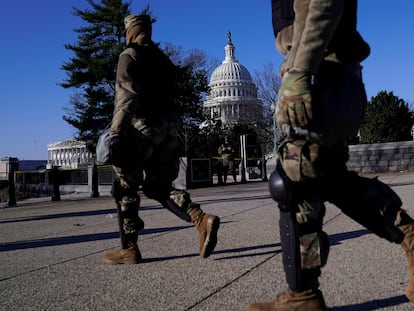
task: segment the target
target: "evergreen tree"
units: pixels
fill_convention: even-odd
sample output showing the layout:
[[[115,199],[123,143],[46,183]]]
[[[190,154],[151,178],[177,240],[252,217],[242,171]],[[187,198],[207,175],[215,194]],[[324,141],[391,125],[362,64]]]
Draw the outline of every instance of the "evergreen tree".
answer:
[[[204,119],[203,110],[203,101],[205,93],[208,91],[207,66],[207,58],[204,52],[198,49],[193,49],[185,51],[180,47],[176,47],[169,43],[163,45],[163,50],[177,67],[177,91],[175,103],[179,110],[180,122],[178,129],[179,139],[182,155],[189,155],[197,153],[194,149],[197,148],[196,144],[200,130],[200,126]]]
[[[100,132],[110,121],[113,113],[114,87],[117,59],[120,53],[125,47],[125,42],[123,37],[124,27],[124,17],[130,14],[129,5],[120,0],[101,0],[97,3],[93,0],[86,0],[92,9],[81,10],[73,7],[73,15],[80,17],[86,25],[73,30],[78,33],[78,42],[74,44],[65,44],[65,48],[73,52],[74,56],[62,65],[61,69],[67,72],[67,78],[60,85],[64,88],[76,90],[70,99],[70,107],[66,107],[67,114],[62,118],[68,123],[77,129],[77,139],[86,141],[89,148],[93,150]]]
[[[392,92],[380,91],[374,98],[373,96],[368,104],[365,120],[360,130],[361,143],[371,143],[394,142],[411,140],[411,131],[414,120],[414,115],[405,101],[397,97]]]

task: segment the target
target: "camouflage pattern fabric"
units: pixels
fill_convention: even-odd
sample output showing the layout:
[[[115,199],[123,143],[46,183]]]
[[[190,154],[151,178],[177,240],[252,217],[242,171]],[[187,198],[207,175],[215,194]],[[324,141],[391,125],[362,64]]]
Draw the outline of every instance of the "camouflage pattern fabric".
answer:
[[[125,235],[135,235],[140,228],[140,224],[138,220],[139,197],[135,196],[124,196],[120,202],[121,206],[121,211],[122,215],[123,227]]]
[[[297,182],[305,180],[307,178],[315,178],[319,175],[318,168],[319,144],[304,140],[285,140],[280,143],[278,150],[280,161],[284,170],[291,181]]]
[[[186,210],[188,209],[191,203],[191,201],[189,193],[183,190],[175,189],[170,192],[170,198],[177,206],[182,208]]]
[[[223,167],[227,169],[228,171],[233,169],[233,155],[231,154],[222,154],[221,159]]]
[[[227,143],[223,143],[219,148],[218,152],[221,157],[221,164],[228,170],[232,170],[233,166],[234,156],[234,148],[232,144]]]
[[[314,232],[315,233],[306,234],[300,237],[299,236],[300,244],[301,268],[306,269],[319,268],[321,265],[320,247],[320,243],[318,233]]]

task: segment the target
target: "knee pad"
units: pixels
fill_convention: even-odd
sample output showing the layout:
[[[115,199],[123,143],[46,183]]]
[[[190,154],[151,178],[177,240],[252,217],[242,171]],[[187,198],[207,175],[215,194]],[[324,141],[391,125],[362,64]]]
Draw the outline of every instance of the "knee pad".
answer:
[[[272,198],[278,203],[278,207],[283,211],[288,212],[296,212],[296,219],[298,223],[303,223],[311,220],[316,221],[323,218],[325,211],[325,205],[319,193],[318,184],[316,179],[306,181],[298,183],[293,183],[286,174],[278,161],[275,171],[271,175],[269,181],[269,188]]]
[[[269,190],[273,200],[277,202],[280,209],[285,210],[283,211],[288,211],[292,209],[292,191],[291,182],[281,166],[280,162],[277,162],[276,168],[270,177],[269,182]]]

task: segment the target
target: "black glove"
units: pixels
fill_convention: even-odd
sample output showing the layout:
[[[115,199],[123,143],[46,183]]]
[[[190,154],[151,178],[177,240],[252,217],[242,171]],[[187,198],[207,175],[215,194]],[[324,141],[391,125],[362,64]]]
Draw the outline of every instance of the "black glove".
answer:
[[[123,154],[127,151],[125,147],[126,145],[123,141],[120,136],[113,136],[108,138],[108,144],[110,155],[111,160],[113,165],[120,167],[122,167],[122,162]]]
[[[144,157],[145,151],[143,147],[145,144],[145,140],[139,139],[136,136],[130,135],[126,136],[115,136],[111,137],[108,141],[108,145],[111,159],[113,165],[121,168],[128,169],[134,169],[141,165]]]

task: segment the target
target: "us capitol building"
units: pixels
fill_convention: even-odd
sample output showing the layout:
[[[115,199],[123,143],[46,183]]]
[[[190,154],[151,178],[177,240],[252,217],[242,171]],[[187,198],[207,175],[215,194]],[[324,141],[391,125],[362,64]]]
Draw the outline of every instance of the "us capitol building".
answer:
[[[232,42],[230,32],[228,32],[228,40],[225,49],[225,58],[221,64],[213,72],[209,83],[210,91],[204,103],[204,110],[211,119],[220,119],[223,125],[247,124],[263,118],[262,113],[262,104],[257,95],[257,88],[252,79],[248,69],[238,62],[235,56],[235,47]]]

